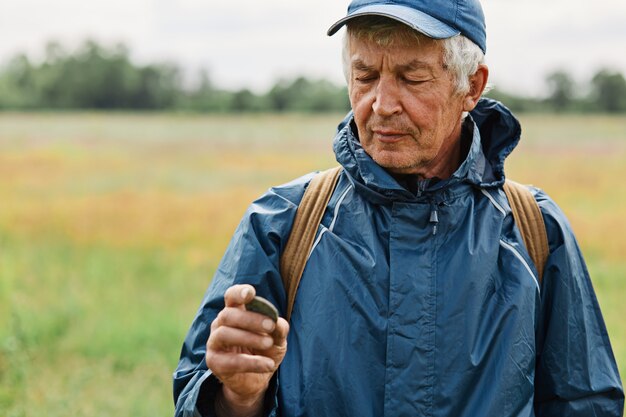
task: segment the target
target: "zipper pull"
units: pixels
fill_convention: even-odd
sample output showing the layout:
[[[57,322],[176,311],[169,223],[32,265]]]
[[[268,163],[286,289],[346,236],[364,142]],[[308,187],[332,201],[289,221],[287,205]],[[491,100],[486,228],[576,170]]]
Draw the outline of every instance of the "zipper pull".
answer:
[[[438,222],[439,222],[438,215],[437,205],[433,203],[431,203],[430,223],[433,225],[433,236],[436,235]]]
[[[429,179],[418,179],[417,182],[417,194],[416,192],[417,197],[420,197],[424,192],[428,186],[428,185],[430,181]]]

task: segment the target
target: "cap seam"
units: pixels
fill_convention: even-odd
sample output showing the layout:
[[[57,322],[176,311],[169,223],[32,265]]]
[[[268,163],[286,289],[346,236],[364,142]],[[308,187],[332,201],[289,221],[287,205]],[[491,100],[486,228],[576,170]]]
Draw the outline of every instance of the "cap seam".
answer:
[[[392,0],[387,0],[383,1],[379,1],[378,3],[390,5],[398,5],[397,2],[396,2]],[[358,8],[354,9],[355,11],[360,9],[366,7],[370,6],[372,4],[363,4]]]

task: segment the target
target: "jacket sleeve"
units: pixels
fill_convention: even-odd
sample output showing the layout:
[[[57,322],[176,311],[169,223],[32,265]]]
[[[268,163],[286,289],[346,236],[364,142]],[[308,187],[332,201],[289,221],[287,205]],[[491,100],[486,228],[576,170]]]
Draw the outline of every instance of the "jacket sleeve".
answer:
[[[587,417],[591,416],[606,417],[622,417],[624,403],[624,394],[616,363],[602,316],[582,254],[568,222],[556,204],[542,192],[538,190],[537,199],[544,215],[550,248],[550,254],[544,272],[541,295],[541,305],[537,330],[537,349],[535,383],[535,412],[538,417]]]
[[[214,416],[213,407],[215,394],[220,388],[220,383],[207,368],[205,360],[206,344],[210,331],[211,323],[224,306],[223,296],[227,288],[236,284],[251,284],[256,288],[257,294],[266,298],[276,305],[282,313],[285,309],[285,294],[279,271],[279,257],[285,244],[296,212],[297,204],[302,197],[305,182],[303,177],[302,181],[297,180],[282,187],[273,189],[252,204],[248,209],[235,232],[209,287],[183,344],[178,365],[173,375],[173,391],[177,417]],[[267,393],[265,416],[276,416],[278,380],[274,378]]]

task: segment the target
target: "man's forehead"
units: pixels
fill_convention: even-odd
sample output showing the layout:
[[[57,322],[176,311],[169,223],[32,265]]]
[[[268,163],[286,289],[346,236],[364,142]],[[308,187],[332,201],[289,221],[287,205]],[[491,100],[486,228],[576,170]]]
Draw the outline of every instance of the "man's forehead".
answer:
[[[382,59],[393,61],[394,66],[399,66],[407,70],[431,69],[439,64],[443,63],[443,49],[440,43],[433,40],[418,41],[393,43],[389,45],[379,45],[375,40],[365,39],[353,39],[350,44],[350,60],[354,67],[375,65],[374,64]]]
[[[437,65],[438,61],[436,60],[424,60],[407,56],[406,59],[401,59],[404,57],[397,57],[393,63],[396,68],[406,71],[421,70],[432,70]],[[373,56],[375,57],[367,56],[353,55],[351,62],[352,66],[356,69],[361,69],[365,70],[370,69],[376,64],[377,58],[382,58],[382,54],[380,57]]]
[[[430,38],[403,25],[398,25],[392,30],[386,30],[383,32],[354,32],[349,30],[347,33],[350,45],[357,45],[360,47],[373,48],[377,46],[387,49],[391,48],[414,49],[424,49],[435,48],[442,45],[443,41]]]

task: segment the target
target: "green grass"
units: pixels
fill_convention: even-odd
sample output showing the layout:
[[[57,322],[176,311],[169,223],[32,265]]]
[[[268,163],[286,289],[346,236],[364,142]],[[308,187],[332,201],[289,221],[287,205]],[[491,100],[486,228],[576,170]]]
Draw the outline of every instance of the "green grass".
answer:
[[[178,303],[178,312],[170,308],[172,300],[187,301],[199,299],[192,286],[180,285],[185,282],[201,284],[211,266],[195,267],[181,260],[179,255],[144,249],[117,249],[74,245],[58,240],[37,243],[23,240],[4,240],[3,245],[3,317],[8,317],[0,348],[0,369],[2,373],[0,404],[3,416],[69,415],[112,416],[133,410],[132,415],[150,415],[161,414],[171,408],[167,377],[171,373],[184,329],[195,311],[191,303]]]
[[[195,116],[171,114],[0,114],[0,378],[0,416],[139,416],[172,415],[171,373],[175,368],[181,343],[216,266],[247,204],[269,187],[316,169],[335,165],[330,143],[340,116]],[[626,331],[621,321],[626,314],[626,259],[626,223],[622,222],[626,191],[621,181],[626,175],[626,119],[600,116],[525,116],[523,141],[506,166],[514,180],[538,184],[557,200],[571,220],[588,261],[622,374],[626,374]]]

